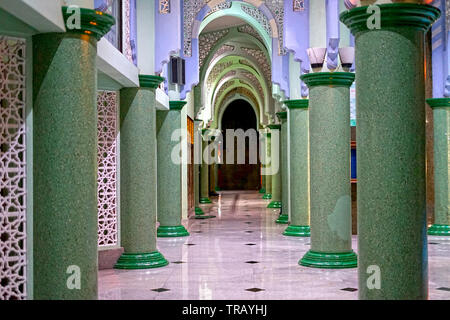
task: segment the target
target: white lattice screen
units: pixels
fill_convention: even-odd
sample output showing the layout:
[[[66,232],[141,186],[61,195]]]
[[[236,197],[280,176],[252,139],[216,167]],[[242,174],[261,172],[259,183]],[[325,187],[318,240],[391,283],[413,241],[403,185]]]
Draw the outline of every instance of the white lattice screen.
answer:
[[[118,214],[117,210],[118,206],[117,199],[117,115],[118,93],[113,91],[99,91],[97,96],[98,114],[98,246],[113,246],[118,244]]]
[[[0,36],[0,178],[0,294],[0,300],[23,299],[27,298],[26,285],[26,269],[27,265],[26,252],[26,161],[25,94],[25,63],[26,45],[25,40],[21,39]]]

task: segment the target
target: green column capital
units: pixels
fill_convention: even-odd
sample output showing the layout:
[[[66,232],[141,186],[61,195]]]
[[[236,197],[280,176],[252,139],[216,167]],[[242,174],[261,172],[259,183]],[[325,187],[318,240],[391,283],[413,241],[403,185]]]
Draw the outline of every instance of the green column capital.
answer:
[[[287,112],[285,111],[280,112],[276,113],[276,114],[281,122],[286,122],[287,118]]]
[[[309,105],[309,99],[298,99],[294,100],[286,100],[283,102],[287,107],[289,109],[308,109]]]
[[[187,101],[169,101],[169,106],[171,111],[174,110],[176,110],[181,111],[184,106],[186,105]]]
[[[268,128],[272,130],[277,129],[279,129],[277,130],[281,129],[281,125],[279,124],[271,124],[267,126],[269,127]]]
[[[112,16],[103,12],[91,9],[83,8],[79,8],[80,12],[80,28],[74,28],[74,26],[68,25],[69,19],[76,13],[69,7],[63,5],[62,10],[64,22],[67,32],[71,33],[84,34],[88,35],[93,36],[99,41],[103,36],[109,32],[111,28],[116,22],[115,18]]]
[[[390,3],[388,4],[381,4],[376,6],[380,9],[381,29],[385,29],[393,27],[405,27],[418,29],[423,31],[427,31],[434,21],[435,21],[440,17],[441,13],[439,9],[431,5],[427,5],[410,3]],[[351,31],[355,35],[360,32],[369,31],[367,23],[368,19],[373,15],[373,11],[368,10],[368,5],[351,9],[344,12],[340,15],[340,19]]]
[[[450,107],[450,98],[429,98],[431,99],[427,99],[426,101],[431,108],[446,108]]]
[[[300,77],[305,83],[309,88],[319,86],[342,87],[350,87],[354,81],[355,77],[355,74],[350,72],[318,72],[314,73],[305,74]]]
[[[144,88],[148,88],[155,89],[160,85],[160,83],[164,81],[165,79],[162,77],[154,75],[139,75],[139,83],[140,87]]]

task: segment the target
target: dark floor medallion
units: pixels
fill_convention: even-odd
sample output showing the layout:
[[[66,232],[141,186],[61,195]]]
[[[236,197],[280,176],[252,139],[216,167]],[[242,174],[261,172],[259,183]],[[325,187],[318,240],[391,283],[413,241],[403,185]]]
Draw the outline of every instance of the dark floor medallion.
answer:
[[[162,288],[156,288],[158,289],[153,289],[151,290],[159,293],[163,292],[170,291],[170,289]]]
[[[450,291],[450,288],[448,287],[439,287],[441,288],[437,288],[437,290],[446,291]]]
[[[246,291],[255,292],[265,291],[265,289],[257,288],[248,288],[250,289],[245,289]]]

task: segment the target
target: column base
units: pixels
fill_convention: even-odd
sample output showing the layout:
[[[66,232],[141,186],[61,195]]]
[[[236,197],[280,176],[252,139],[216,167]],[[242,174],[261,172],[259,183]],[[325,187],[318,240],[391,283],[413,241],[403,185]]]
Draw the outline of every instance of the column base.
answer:
[[[267,200],[272,198],[272,195],[269,193],[265,193],[262,198],[262,199],[266,199]]]
[[[209,215],[203,215],[201,216],[195,216],[194,219],[207,219],[214,218],[217,216]]]
[[[204,215],[205,214],[204,212],[201,208],[197,207],[195,207],[195,214],[196,216],[200,215]]]
[[[221,189],[221,188],[217,186],[213,189],[217,192],[222,190]]]
[[[302,237],[310,237],[310,226],[309,226],[289,225],[285,230],[283,233],[283,235],[287,236]]]
[[[282,202],[280,201],[274,201],[276,200],[273,201],[270,203],[269,204],[267,207],[268,208],[272,208],[281,209],[282,207]]]
[[[259,191],[260,194],[265,194],[266,193],[266,189],[265,188],[261,188]]]
[[[428,235],[441,236],[450,236],[450,225],[434,224],[428,229]]]
[[[201,198],[199,202],[202,204],[210,204],[212,203],[210,199],[207,197],[203,198]]]
[[[123,253],[113,268],[117,269],[145,269],[163,267],[169,264],[169,263],[160,252],[156,251],[149,253]]]
[[[351,251],[352,252],[336,253],[326,253],[313,251],[309,250],[303,257],[299,262],[299,265],[316,268],[333,269],[353,268],[357,267],[357,256],[355,252]]]
[[[180,225],[181,226],[159,226],[157,230],[157,236],[160,237],[179,237],[188,236],[190,235],[188,231],[186,230],[184,226]]]
[[[281,224],[288,224],[288,222],[289,218],[287,214],[280,214],[280,215],[276,221],[276,223]]]

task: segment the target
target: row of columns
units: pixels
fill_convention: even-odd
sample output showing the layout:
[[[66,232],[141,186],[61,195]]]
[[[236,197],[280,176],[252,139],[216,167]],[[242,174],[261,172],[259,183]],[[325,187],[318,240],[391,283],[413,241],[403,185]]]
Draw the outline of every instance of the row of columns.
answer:
[[[283,234],[290,236],[308,236],[310,219],[311,248],[298,263],[304,266],[323,268],[350,268],[358,266],[359,280],[359,298],[364,299],[422,299],[427,297],[427,256],[425,194],[425,128],[424,33],[439,16],[439,10],[432,6],[412,4],[380,4],[381,31],[367,28],[366,21],[371,17],[363,6],[342,13],[341,19],[355,35],[356,63],[358,162],[358,258],[352,248],[351,226],[349,89],[355,78],[355,74],[344,72],[320,72],[303,75],[302,79],[310,90],[308,111],[308,100],[291,100],[285,102],[289,110],[290,128],[290,174],[282,173],[283,180],[290,175],[290,198],[283,197],[283,202],[290,202],[290,224]],[[427,232],[431,235],[450,235],[448,160],[449,142],[448,138],[450,98],[438,98],[427,101],[434,111],[435,197],[436,206],[435,223]],[[283,130],[283,113],[279,113],[282,124],[282,155],[286,134]],[[276,186],[279,178],[265,177]],[[287,212],[287,204],[282,203],[282,211]],[[272,195],[279,189],[272,186]]]
[[[33,38],[33,138],[34,142],[33,159],[34,166],[33,233],[34,299],[97,299],[98,250],[97,243],[97,77],[96,72],[97,43],[115,22],[113,17],[88,9],[81,9],[81,28],[62,33],[37,34]],[[121,246],[125,249],[114,268],[123,269],[141,269],[167,266],[168,262],[157,249],[156,237],[166,237],[185,236],[190,235],[181,223],[181,163],[170,158],[178,144],[171,139],[173,131],[181,128],[181,111],[186,102],[180,101],[170,101],[170,109],[166,111],[156,111],[155,91],[164,78],[152,75],[139,75],[139,87],[120,89],[120,175]],[[64,19],[68,18],[63,7]],[[160,224],[157,230],[157,218]]]

